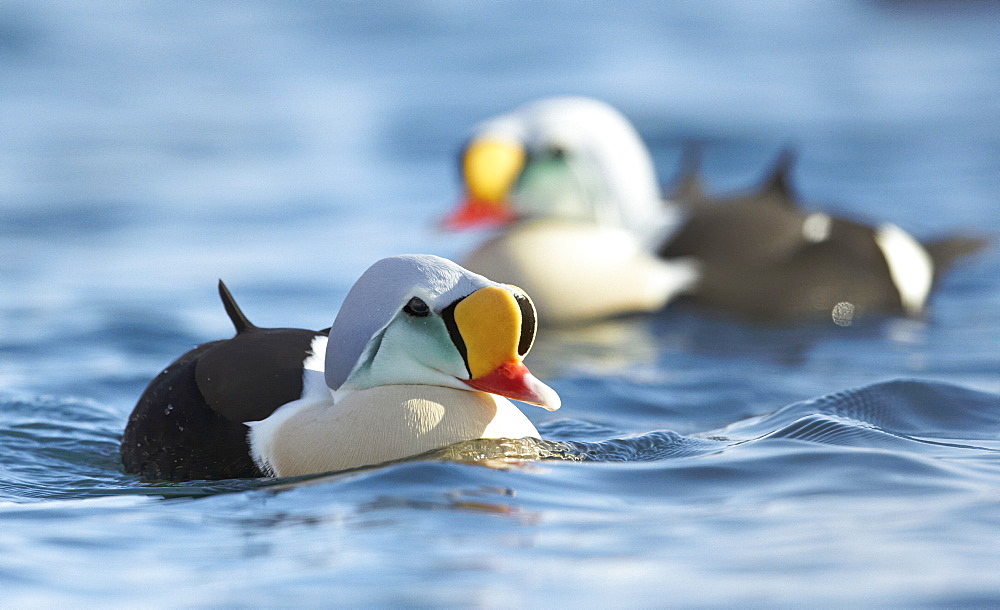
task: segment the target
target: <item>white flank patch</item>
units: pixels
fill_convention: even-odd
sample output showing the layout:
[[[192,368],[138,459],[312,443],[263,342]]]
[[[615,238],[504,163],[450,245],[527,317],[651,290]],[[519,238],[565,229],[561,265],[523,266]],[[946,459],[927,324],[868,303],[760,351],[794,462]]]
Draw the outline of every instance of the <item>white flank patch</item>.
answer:
[[[274,442],[277,431],[284,423],[307,407],[322,403],[333,404],[332,394],[326,384],[323,372],[306,369],[303,376],[303,390],[302,397],[279,407],[266,419],[254,422],[245,422],[250,429],[248,439],[253,460],[266,476],[275,476],[271,458],[275,450]]]
[[[327,349],[328,340],[327,336],[320,335],[314,338],[311,344],[311,354],[303,361],[303,369],[321,372],[325,372],[325,357]]]
[[[884,224],[876,231],[875,240],[886,260],[894,283],[899,293],[903,307],[909,314],[916,314],[922,311],[931,290],[933,279],[933,261],[928,253],[918,241],[906,232],[893,224]]]
[[[812,213],[807,216],[802,225],[802,235],[808,241],[814,243],[819,243],[829,238],[832,222],[831,217],[823,213]]]
[[[250,429],[248,436],[252,458],[266,476],[273,476],[273,469],[270,463],[270,458],[274,450],[274,437],[277,431],[288,419],[309,406],[321,402],[332,402],[331,392],[326,386],[324,373],[326,352],[328,341],[328,336],[316,336],[310,346],[311,354],[303,361],[303,391],[300,398],[279,407],[266,419],[255,422],[246,422]]]
[[[665,263],[662,271],[658,276],[661,294],[666,295],[666,302],[670,302],[679,296],[689,292],[697,286],[702,274],[702,265],[698,260],[692,257],[687,257],[658,262]]]

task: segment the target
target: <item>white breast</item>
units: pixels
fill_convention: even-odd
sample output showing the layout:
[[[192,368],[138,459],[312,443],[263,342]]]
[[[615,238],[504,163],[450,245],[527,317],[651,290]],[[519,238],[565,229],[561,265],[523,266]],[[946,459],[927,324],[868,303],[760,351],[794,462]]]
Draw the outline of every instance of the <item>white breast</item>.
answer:
[[[388,385],[351,393],[334,404],[332,398],[303,399],[284,406],[268,419],[251,425],[250,441],[255,460],[265,473],[283,477],[326,472],[382,463],[417,455],[458,442],[484,438],[539,438],[537,431],[527,418],[507,399],[490,394],[426,385]]]
[[[686,260],[664,261],[647,252],[635,236],[621,229],[549,220],[539,220],[516,225],[478,247],[461,263],[468,269],[496,280],[516,285],[531,295],[541,319],[547,322],[569,323],[627,313],[657,311],[678,295],[691,288],[699,278],[697,265]]]

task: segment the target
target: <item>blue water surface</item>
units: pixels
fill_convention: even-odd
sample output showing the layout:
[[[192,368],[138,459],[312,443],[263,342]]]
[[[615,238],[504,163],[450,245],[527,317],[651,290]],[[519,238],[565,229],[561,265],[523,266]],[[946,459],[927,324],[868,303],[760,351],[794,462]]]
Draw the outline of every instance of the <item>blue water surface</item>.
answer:
[[[149,379],[188,348],[233,333],[213,291],[223,277],[252,320],[262,326],[327,327],[354,279],[377,258],[409,251],[460,257],[480,236],[441,234],[434,225],[457,198],[455,155],[472,123],[545,94],[585,94],[607,100],[632,119],[653,151],[662,181],[669,184],[685,141],[703,141],[706,177],[714,193],[750,186],[785,145],[798,148],[794,182],[809,206],[899,225],[920,238],[1000,228],[1000,4],[986,2],[828,1],[799,2],[343,2],[86,2],[7,0],[0,8],[0,601],[5,605],[446,605],[496,607],[584,604],[588,606],[1000,604],[1000,257],[995,249],[965,262],[944,280],[927,317],[765,329],[685,308],[571,329],[543,329],[527,364],[560,392],[565,406],[555,413],[523,407],[544,436],[562,447],[559,458],[502,469],[430,459],[294,481],[151,482],[123,473],[116,450],[128,414]]]

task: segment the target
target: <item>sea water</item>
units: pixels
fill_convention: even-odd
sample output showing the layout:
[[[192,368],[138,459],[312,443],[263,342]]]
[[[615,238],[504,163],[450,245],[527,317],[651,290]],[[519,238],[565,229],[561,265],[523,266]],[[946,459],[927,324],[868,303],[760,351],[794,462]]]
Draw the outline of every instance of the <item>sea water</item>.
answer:
[[[669,185],[685,142],[702,142],[706,180],[715,194],[754,185],[783,146],[799,151],[793,181],[808,207],[899,225],[922,240],[953,231],[996,232],[1000,186],[1000,7],[987,2],[506,2],[308,3],[9,1],[0,6],[0,601],[5,605],[445,605],[498,607],[583,604],[590,606],[1000,604],[1000,258],[994,250],[967,261],[943,279],[925,319],[884,318],[781,328],[748,326],[720,315],[683,309],[569,329],[543,329],[527,364],[561,394],[564,407],[555,413],[522,406],[546,439],[546,459],[496,468],[462,461],[486,450],[478,445],[414,461],[306,479],[165,483],[124,474],[116,452],[127,416],[148,381],[186,349],[233,333],[214,290],[221,277],[258,326],[328,327],[353,280],[378,257],[414,251],[458,257],[482,236],[442,234],[435,225],[458,197],[455,156],[473,123],[539,96],[578,93],[607,100],[631,118],[652,149],[662,181]]]

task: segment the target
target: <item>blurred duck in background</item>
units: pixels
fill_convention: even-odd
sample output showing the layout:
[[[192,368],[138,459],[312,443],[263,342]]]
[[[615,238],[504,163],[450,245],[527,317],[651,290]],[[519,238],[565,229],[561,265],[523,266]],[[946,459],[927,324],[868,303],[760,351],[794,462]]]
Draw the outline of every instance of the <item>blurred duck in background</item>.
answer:
[[[539,100],[479,124],[460,154],[464,199],[444,222],[446,228],[495,227],[499,231],[469,254],[462,265],[474,271],[521,287],[533,295],[547,323],[574,323],[627,313],[658,311],[676,298],[759,322],[788,323],[818,318],[847,320],[873,313],[921,316],[937,280],[955,261],[986,246],[985,238],[955,236],[923,244],[894,224],[874,226],[803,209],[788,180],[794,155],[784,151],[760,186],[736,196],[711,197],[706,194],[695,154],[688,155],[674,191],[664,199],[649,151],[630,122],[614,108],[598,100],[580,97],[556,97]]]

